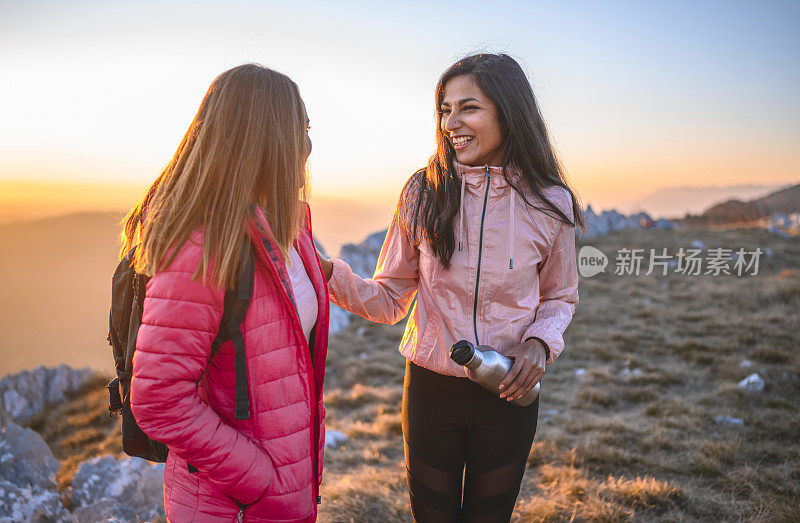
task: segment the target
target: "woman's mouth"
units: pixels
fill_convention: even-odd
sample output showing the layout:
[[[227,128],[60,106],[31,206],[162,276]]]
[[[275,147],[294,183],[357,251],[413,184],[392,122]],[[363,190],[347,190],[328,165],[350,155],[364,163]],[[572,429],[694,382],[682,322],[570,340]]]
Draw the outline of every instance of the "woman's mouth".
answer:
[[[473,140],[475,136],[458,136],[451,139],[452,144],[455,150],[458,151],[465,149]]]

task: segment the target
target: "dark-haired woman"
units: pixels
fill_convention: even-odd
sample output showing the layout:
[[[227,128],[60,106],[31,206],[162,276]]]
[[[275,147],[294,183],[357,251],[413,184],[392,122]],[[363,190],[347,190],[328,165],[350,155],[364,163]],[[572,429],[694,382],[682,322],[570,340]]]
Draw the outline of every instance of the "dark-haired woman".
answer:
[[[583,227],[582,213],[556,156],[528,80],[517,62],[505,55],[479,54],[458,61],[441,76],[435,93],[438,118],[437,154],[404,185],[372,279],[359,278],[343,260],[322,260],[332,302],[371,321],[394,324],[404,318],[416,294],[417,299],[399,349],[407,359],[403,399],[403,427],[408,484],[414,518],[418,521],[508,521],[512,514],[537,425],[539,400],[524,408],[509,402],[533,388],[564,348],[563,335],[579,299],[575,252],[575,226]],[[502,383],[500,398],[466,378],[464,369],[449,358],[449,348],[459,339],[489,345],[515,361]]]

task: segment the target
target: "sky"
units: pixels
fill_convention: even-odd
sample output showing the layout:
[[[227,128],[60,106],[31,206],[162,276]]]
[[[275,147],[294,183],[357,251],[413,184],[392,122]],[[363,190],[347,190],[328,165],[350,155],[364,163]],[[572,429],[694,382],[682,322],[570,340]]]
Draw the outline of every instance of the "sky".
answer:
[[[569,180],[584,202],[606,208],[668,186],[799,183],[800,167],[800,2],[763,1],[429,2],[60,2],[0,1],[0,182],[71,182],[148,186],[171,158],[211,81],[222,71],[245,62],[256,62],[285,73],[297,82],[311,118],[313,150],[310,160],[313,195],[392,201],[411,172],[424,165],[434,146],[434,88],[439,75],[457,59],[475,51],[508,52],[526,69]]]

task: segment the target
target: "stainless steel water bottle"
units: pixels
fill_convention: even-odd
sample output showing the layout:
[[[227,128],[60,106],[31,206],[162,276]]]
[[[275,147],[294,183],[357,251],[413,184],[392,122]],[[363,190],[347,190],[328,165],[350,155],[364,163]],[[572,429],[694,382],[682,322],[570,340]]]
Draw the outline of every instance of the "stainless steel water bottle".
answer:
[[[453,345],[450,351],[450,358],[460,365],[464,366],[468,377],[472,380],[498,396],[502,392],[498,387],[513,365],[512,360],[496,351],[491,347],[486,345],[480,345],[476,348],[469,340],[462,340]],[[537,382],[535,386],[519,399],[514,399],[511,403],[522,407],[530,405],[538,398],[541,383]]]

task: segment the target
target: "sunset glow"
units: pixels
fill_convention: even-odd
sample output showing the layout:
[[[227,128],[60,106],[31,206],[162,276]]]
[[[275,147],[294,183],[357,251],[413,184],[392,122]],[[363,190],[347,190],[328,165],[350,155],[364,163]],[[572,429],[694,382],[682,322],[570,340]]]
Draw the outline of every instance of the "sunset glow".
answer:
[[[311,117],[314,148],[310,161],[314,197],[364,199],[391,205],[403,182],[433,151],[433,90],[438,76],[456,58],[477,50],[507,51],[524,63],[569,177],[585,203],[602,208],[624,206],[659,188],[675,186],[796,183],[800,172],[800,71],[795,60],[800,43],[792,26],[800,10],[795,3],[781,4],[781,9],[763,9],[755,4],[675,2],[651,5],[624,2],[598,5],[565,2],[547,5],[461,3],[457,11],[416,2],[412,5],[353,3],[346,7],[321,2],[264,5],[238,1],[227,5],[147,2],[132,4],[35,2],[2,4],[0,66],[10,80],[0,85],[0,178],[4,216],[31,214],[32,201],[18,195],[8,181],[54,184],[41,192],[65,208],[108,208],[133,202],[170,159],[210,82],[222,70],[251,60],[285,72],[298,82]],[[61,183],[89,184],[63,192]]]

